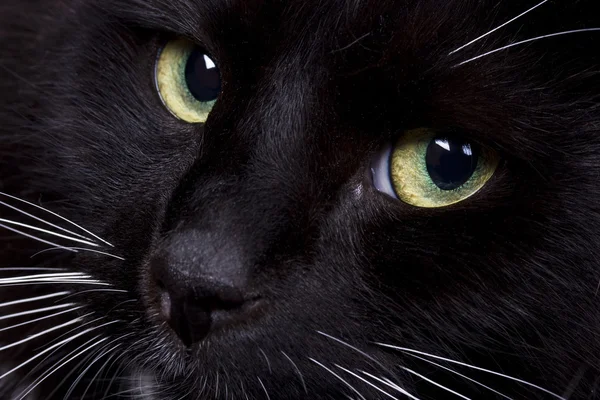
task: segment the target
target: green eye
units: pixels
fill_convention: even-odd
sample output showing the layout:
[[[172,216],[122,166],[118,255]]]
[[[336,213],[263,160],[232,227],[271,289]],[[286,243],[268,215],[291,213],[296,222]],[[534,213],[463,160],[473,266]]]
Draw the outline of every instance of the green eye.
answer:
[[[193,43],[183,39],[179,39],[168,42],[160,52],[157,63],[155,74],[156,84],[161,100],[168,110],[178,118],[189,123],[204,123],[213,107],[221,90],[221,79],[219,70],[214,61],[200,48]]]
[[[444,207],[457,203],[473,195],[482,188],[494,173],[498,164],[498,156],[492,151],[456,134],[439,134],[427,129],[416,129],[405,133],[401,139],[392,148],[385,151],[380,155],[373,169],[373,179],[377,189],[414,206],[428,208]]]

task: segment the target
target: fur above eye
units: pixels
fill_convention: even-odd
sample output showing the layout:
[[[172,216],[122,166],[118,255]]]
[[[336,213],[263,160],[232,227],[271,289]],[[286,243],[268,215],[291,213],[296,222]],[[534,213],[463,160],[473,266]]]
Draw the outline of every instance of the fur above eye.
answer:
[[[193,43],[184,39],[178,39],[169,42],[163,47],[158,57],[155,73],[156,87],[163,103],[171,113],[181,120],[191,123],[204,123],[213,107],[221,90],[221,78],[219,69],[214,61],[199,47]]]
[[[380,191],[414,206],[428,208],[442,207],[457,203],[471,196],[481,189],[492,176],[498,164],[498,157],[491,149],[477,144],[459,135],[438,133],[428,129],[417,129],[406,132],[393,146],[387,146],[377,155],[372,167],[373,181],[376,188]]]

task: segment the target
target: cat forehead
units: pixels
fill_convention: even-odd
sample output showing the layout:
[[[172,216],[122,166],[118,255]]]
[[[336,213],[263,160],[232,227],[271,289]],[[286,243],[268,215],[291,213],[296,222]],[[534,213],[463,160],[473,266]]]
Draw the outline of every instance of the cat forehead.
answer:
[[[491,1],[450,0],[442,2],[435,0],[405,0],[401,1],[379,0],[290,0],[283,1],[255,0],[166,0],[134,1],[112,0],[101,5],[109,12],[121,15],[125,14],[151,27],[158,27],[204,41],[225,38],[229,39],[237,33],[237,40],[248,40],[247,34],[262,32],[267,40],[273,41],[279,38],[296,38],[300,42],[308,35],[313,34],[323,40],[342,40],[346,37],[354,40],[363,35],[379,32],[410,32],[413,39],[423,42],[440,40],[439,34],[450,35],[464,25],[473,28],[479,24],[485,24],[478,15],[488,15],[497,18],[505,11],[508,16],[514,13],[510,6],[508,11],[493,7]]]

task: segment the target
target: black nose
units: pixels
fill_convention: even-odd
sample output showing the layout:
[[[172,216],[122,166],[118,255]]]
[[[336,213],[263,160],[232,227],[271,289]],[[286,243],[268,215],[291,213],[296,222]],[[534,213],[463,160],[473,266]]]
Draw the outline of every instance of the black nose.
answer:
[[[158,301],[160,305],[160,314],[185,345],[189,347],[201,341],[210,333],[238,324],[246,322],[258,314],[261,302],[259,296],[249,291],[244,284],[244,280],[236,279],[227,273],[215,274],[203,267],[201,263],[193,266],[188,262],[182,263],[181,259],[175,260],[171,257],[155,259],[152,263],[152,274],[158,289]]]

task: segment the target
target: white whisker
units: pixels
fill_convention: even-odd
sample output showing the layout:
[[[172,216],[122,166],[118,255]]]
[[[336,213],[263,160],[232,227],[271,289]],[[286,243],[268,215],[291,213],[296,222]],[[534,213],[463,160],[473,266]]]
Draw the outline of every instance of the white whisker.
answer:
[[[367,399],[357,390],[339,375],[332,370],[321,363],[314,359],[309,357],[308,359],[321,367],[330,373],[343,383],[355,393],[363,400]]]
[[[64,250],[75,252],[78,252],[75,250],[73,250],[68,247],[62,246],[53,242],[48,241],[32,235],[26,233],[3,224],[0,224],[0,228],[1,227],[16,233],[29,238],[40,242],[46,244],[51,245]]]
[[[268,392],[265,386],[262,381],[258,376],[257,378],[265,393],[267,398],[267,400],[271,400]]]
[[[43,300],[70,294],[72,292],[64,291],[63,292],[59,292],[47,295],[34,297],[23,299],[12,301],[10,302],[0,303],[0,308],[14,305],[21,304]]]
[[[82,399],[85,399],[87,394],[93,383],[97,382],[96,380],[100,374],[108,364],[115,356],[120,357],[116,355],[118,354],[112,354],[105,362],[97,371],[95,375],[93,376],[85,390],[82,395]]]
[[[102,282],[90,280],[54,280],[46,279],[44,280],[12,283],[2,284],[1,283],[0,287],[28,286],[34,286],[46,284],[77,284],[86,285],[107,286],[111,286],[110,284]]]
[[[60,341],[62,337],[67,337],[67,336],[81,328],[82,329],[88,325],[92,325],[96,323],[105,319],[106,319],[106,316],[103,316],[96,318],[83,323],[76,327],[58,336],[52,340],[49,344],[51,344]],[[82,318],[86,318],[95,313],[93,311],[82,316]]]
[[[128,293],[128,291],[127,290],[115,289],[88,289],[90,290],[86,290],[75,292],[67,296],[62,299],[63,301],[69,298],[79,295],[94,292],[105,292],[124,293]]]
[[[524,380],[519,379],[514,377],[490,370],[468,364],[458,361],[450,359],[420,351],[387,344],[383,343],[375,343],[378,345],[389,348],[402,351],[406,354],[414,356],[414,354],[418,354],[462,366],[484,372],[518,382],[529,386],[535,388],[561,400],[567,400],[562,397],[550,391],[539,386]]]
[[[36,220],[54,228],[58,229],[62,231],[78,237],[89,241],[93,241],[92,239],[77,233],[73,232],[62,227],[51,223],[34,215],[33,215],[22,210],[7,203],[0,201],[0,205],[2,205],[18,212],[26,216]]]
[[[110,354],[122,345],[120,343],[114,346],[110,350],[103,351],[113,343],[126,337],[132,335],[132,333],[130,333],[113,340],[100,349],[101,354],[96,357],[79,375],[78,377],[73,383],[64,397],[64,400],[68,400],[73,392],[77,385],[93,365],[103,357]],[[83,400],[86,396],[82,396]]]
[[[61,273],[43,274],[27,275],[19,276],[8,278],[0,278],[0,283],[5,282],[12,280],[25,280],[29,279],[48,278],[61,277],[59,278],[66,277],[76,277],[89,276],[85,274],[80,272],[59,272]]]
[[[321,331],[316,332],[324,336],[341,344],[350,348],[355,351],[364,356],[375,363],[383,369],[386,370],[385,366],[378,361],[374,358],[365,352],[335,337]]]
[[[263,350],[259,348],[259,350],[264,358],[266,362],[270,373],[272,374],[272,371],[270,362],[266,354]]]
[[[414,355],[410,355],[423,361],[436,366],[440,368],[448,371],[453,374],[457,375],[472,382],[489,390],[509,400],[513,400],[511,397],[507,396],[502,393],[471,378],[465,375],[451,369],[438,363],[432,361],[425,358]]]
[[[75,335],[61,341],[49,347],[44,350],[1,375],[0,376],[0,380],[11,374],[21,368],[38,358],[56,348],[72,341],[79,337],[88,333],[95,330],[114,323],[121,322],[117,320],[105,324],[87,329]]]
[[[109,339],[108,338],[104,338],[97,341],[92,345],[86,348],[65,361],[53,369],[52,371],[48,372],[40,379],[30,388],[26,391],[24,393],[20,394],[17,400],[22,400],[32,391],[44,381],[53,374],[61,368],[70,362],[86,352],[91,350],[94,347]],[[95,338],[85,343],[86,344],[95,339]],[[100,336],[96,336],[97,339]]]
[[[289,361],[293,366],[297,373],[299,377],[305,392],[306,393],[308,393],[307,389],[303,376],[298,367],[294,362],[285,352],[281,351],[285,358],[289,360]]]
[[[122,257],[106,252],[100,251],[93,249],[84,248],[78,247],[70,247],[70,249],[74,250],[78,250],[90,252],[108,256],[124,261],[125,259]],[[53,247],[55,248],[50,248],[39,251],[31,256],[30,258],[34,258],[40,254],[56,250],[62,250],[61,248]]]
[[[109,393],[111,388],[112,387],[115,380],[116,380],[120,370],[119,366],[111,378],[101,399],[105,399],[109,397]],[[123,357],[123,355],[127,353],[127,349],[121,354],[117,355],[117,356],[114,361],[110,364],[108,369],[110,370],[115,363],[119,361],[119,359]]]
[[[361,370],[359,372],[376,380],[403,394],[409,398],[415,400],[420,400],[420,399],[407,392],[405,389],[399,386],[390,380],[388,379],[382,379],[371,374]]]
[[[448,55],[451,55],[471,45],[500,29],[504,27],[525,15],[539,7],[549,0],[543,0],[543,1],[522,13],[513,18],[497,27],[480,36],[475,39],[456,49],[450,52]]]
[[[52,332],[74,324],[81,321],[83,318],[75,318],[75,319],[48,329],[30,336],[26,338],[16,342],[0,347],[0,352],[28,342],[34,339]]]
[[[47,316],[41,317],[28,321],[0,329],[0,332],[6,331],[12,329],[23,326],[27,325],[47,319],[51,318],[70,312],[83,308],[83,306],[78,306],[80,307],[76,307],[56,313]]]
[[[405,367],[400,367],[404,370],[440,388],[466,400],[471,400],[470,398],[459,393],[434,381],[428,378],[423,375],[416,372],[410,369]]]
[[[85,232],[95,238],[112,247],[114,247],[112,244],[103,239],[77,224],[60,215],[40,206],[35,204],[19,198],[2,192],[0,194],[15,200],[25,203],[42,210],[63,220],[69,223]]]
[[[0,272],[11,271],[65,271],[68,269],[62,268],[56,268],[36,267],[26,267],[20,268],[14,267],[16,268],[10,267],[0,267]]]
[[[462,62],[454,66],[457,67],[479,59],[492,54],[514,47],[535,41],[543,39],[548,38],[570,34],[577,33],[589,32],[600,31],[600,28],[588,28],[584,29],[581,29],[565,31],[552,34],[544,35],[513,43],[491,51],[482,54]]]
[[[95,279],[91,279],[92,277],[83,273],[76,273],[62,272],[64,273],[45,274],[41,274],[4,278],[0,278],[0,287],[30,285],[49,284],[47,283],[56,284],[82,284],[106,286],[113,286],[109,284]]]
[[[18,226],[44,233],[61,238],[88,245],[96,247],[99,247],[99,245],[95,243],[85,240],[73,237],[58,233],[45,229],[26,224],[6,219],[0,218],[0,222],[7,224]]]
[[[69,303],[67,304],[62,304],[48,307],[31,310],[24,311],[17,313],[6,315],[0,316],[0,321],[3,320],[34,314],[66,308],[71,307],[75,305],[75,303]]]
[[[400,400],[382,389],[372,383],[361,377],[357,374],[337,364],[334,364],[336,367],[350,374],[360,380],[379,391],[380,392],[391,398],[395,400]]]

